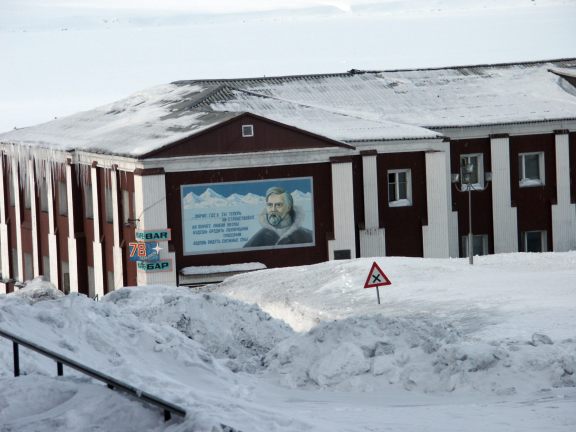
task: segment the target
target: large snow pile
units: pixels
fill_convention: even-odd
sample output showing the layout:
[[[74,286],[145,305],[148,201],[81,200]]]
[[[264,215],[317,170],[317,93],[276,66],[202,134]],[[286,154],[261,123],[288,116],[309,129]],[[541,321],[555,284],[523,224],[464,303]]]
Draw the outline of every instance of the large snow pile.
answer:
[[[546,335],[536,333],[528,340],[511,339],[495,340],[487,342],[466,336],[449,323],[424,317],[402,318],[389,318],[379,315],[372,317],[349,318],[329,323],[322,323],[305,334],[295,336],[279,344],[265,359],[270,372],[280,377],[280,383],[292,386],[305,386],[310,385],[346,390],[372,391],[396,385],[404,389],[427,392],[452,391],[464,388],[502,395],[525,391],[548,391],[552,387],[576,387],[576,338],[554,341]]]
[[[113,303],[126,312],[132,313],[142,322],[161,324],[170,326],[201,345],[216,358],[226,359],[226,365],[234,371],[243,370],[254,372],[262,367],[261,361],[264,355],[279,342],[293,333],[287,325],[271,317],[256,306],[247,304],[227,298],[219,294],[205,293],[195,294],[186,289],[177,289],[159,286],[146,288],[125,288],[103,297],[104,303]]]
[[[576,328],[569,324],[576,316],[576,253],[562,254],[511,254],[476,258],[476,266],[470,267],[465,260],[429,260],[402,258],[380,258],[378,262],[393,282],[392,286],[381,289],[382,305],[377,305],[374,290],[362,289],[372,261],[368,259],[327,263],[306,267],[278,269],[233,277],[216,287],[216,291],[259,305],[271,314],[288,322],[296,329],[304,331],[283,341],[266,356],[267,369],[281,384],[296,387],[317,386],[342,390],[371,391],[389,386],[424,392],[471,390],[497,394],[548,390],[552,387],[576,387]]]

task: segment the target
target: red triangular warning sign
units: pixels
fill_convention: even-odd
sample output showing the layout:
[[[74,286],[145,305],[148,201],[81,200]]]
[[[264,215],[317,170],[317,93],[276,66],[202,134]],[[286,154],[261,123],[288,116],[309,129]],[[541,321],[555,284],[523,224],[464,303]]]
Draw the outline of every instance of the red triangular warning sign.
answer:
[[[374,262],[369,273],[365,283],[364,288],[373,288],[387,285],[391,285],[390,281],[376,262]]]

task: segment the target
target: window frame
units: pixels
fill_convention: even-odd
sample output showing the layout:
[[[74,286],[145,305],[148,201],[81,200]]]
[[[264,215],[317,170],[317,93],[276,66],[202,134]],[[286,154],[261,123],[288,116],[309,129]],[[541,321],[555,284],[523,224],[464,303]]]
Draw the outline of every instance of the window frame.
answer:
[[[547,234],[547,230],[531,230],[527,231],[523,231],[521,234],[521,252],[534,252],[539,253],[548,251]],[[527,238],[529,234],[534,234],[537,233],[540,235],[541,249],[540,251],[528,251],[527,248],[528,240]]]
[[[545,185],[545,173],[544,152],[538,151],[540,152],[524,152],[518,154],[519,161],[518,162],[518,181],[520,187],[539,187]],[[538,179],[530,178],[525,178],[526,165],[525,161],[527,156],[534,156],[534,155],[538,156],[539,177]]]
[[[413,205],[412,190],[411,169],[407,168],[402,169],[395,169],[387,170],[387,174],[386,178],[388,199],[388,207],[408,207]],[[390,191],[391,184],[394,185],[395,196],[398,197],[400,192],[399,185],[402,183],[398,181],[399,174],[404,173],[406,174],[406,197],[393,200],[391,200]],[[390,182],[390,177],[391,173],[395,178],[395,182]]]
[[[243,138],[252,137],[254,136],[254,125],[252,124],[243,124],[241,128]]]
[[[483,256],[489,254],[488,234],[473,234],[473,256]],[[461,235],[462,258],[468,258],[468,235]],[[477,254],[474,250],[474,244],[476,239],[481,238],[482,244],[482,253]]]

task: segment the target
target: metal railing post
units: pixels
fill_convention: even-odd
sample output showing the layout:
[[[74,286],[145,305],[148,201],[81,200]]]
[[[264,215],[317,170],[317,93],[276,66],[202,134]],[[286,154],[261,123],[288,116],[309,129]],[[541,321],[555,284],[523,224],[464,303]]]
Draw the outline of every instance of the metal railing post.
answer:
[[[19,344],[13,341],[13,356],[14,376],[16,377],[20,376],[19,354]]]
[[[63,376],[63,364],[61,362],[57,362],[57,372],[58,376]]]

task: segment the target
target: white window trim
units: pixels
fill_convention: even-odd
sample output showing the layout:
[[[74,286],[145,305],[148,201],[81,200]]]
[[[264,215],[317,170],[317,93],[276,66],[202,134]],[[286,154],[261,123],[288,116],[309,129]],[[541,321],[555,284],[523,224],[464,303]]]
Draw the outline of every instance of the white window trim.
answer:
[[[480,190],[484,188],[484,175],[483,153],[473,153],[469,154],[460,154],[460,165],[461,185],[461,189],[467,191],[469,186],[474,190]],[[463,182],[463,177],[462,172],[463,162],[462,164],[464,158],[470,158],[472,157],[476,157],[478,162],[478,183],[473,183],[469,185]]]
[[[403,207],[412,206],[412,194],[411,173],[411,169],[395,169],[391,170],[388,170],[386,179],[387,181],[387,189],[389,186],[389,174],[395,174],[396,179],[398,178],[397,173],[406,173],[406,193],[407,197],[404,199],[395,200],[391,201],[389,196],[388,199],[388,207]],[[398,197],[398,180],[395,182],[396,194]]]
[[[254,126],[251,124],[245,124],[243,125],[242,126],[242,137],[253,137],[254,135]]]
[[[526,153],[519,153],[519,157],[522,161],[520,165],[519,178],[519,187],[537,187],[545,185],[545,175],[544,152],[528,152]],[[524,178],[525,165],[524,156],[538,155],[540,179],[528,179]]]

